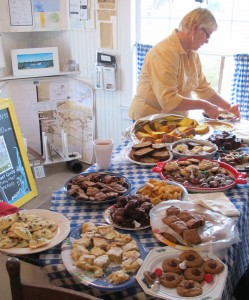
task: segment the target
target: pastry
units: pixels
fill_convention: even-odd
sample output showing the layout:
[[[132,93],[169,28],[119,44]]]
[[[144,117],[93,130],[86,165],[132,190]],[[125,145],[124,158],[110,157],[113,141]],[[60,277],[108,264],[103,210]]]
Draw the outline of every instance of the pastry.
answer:
[[[207,273],[213,274],[217,274],[223,271],[224,267],[224,264],[218,260],[210,259],[204,262],[204,271]]]
[[[197,281],[189,280],[184,280],[180,282],[176,289],[178,294],[179,295],[185,297],[193,297],[198,296],[202,294],[202,289],[201,285]]]
[[[188,245],[193,244],[197,244],[201,243],[201,239],[199,235],[198,230],[195,228],[191,229],[188,229],[183,231],[183,238]]]
[[[182,275],[180,275],[176,273],[170,272],[166,272],[168,273],[164,273],[160,278],[159,276],[159,281],[162,286],[169,288],[176,288],[182,280],[183,279]]]
[[[202,282],[204,280],[205,274],[204,269],[201,267],[197,267],[193,268],[187,268],[184,272],[184,277],[189,280],[193,280],[195,281]]]
[[[181,262],[186,261],[186,266],[191,268],[195,267],[199,267],[203,262],[203,260],[199,253],[197,251],[193,250],[185,250],[180,254],[179,259]]]
[[[167,258],[169,259],[165,259],[162,263],[162,268],[164,272],[170,272],[177,273],[181,273],[182,270],[181,269],[179,266],[180,262],[179,259],[173,258]]]

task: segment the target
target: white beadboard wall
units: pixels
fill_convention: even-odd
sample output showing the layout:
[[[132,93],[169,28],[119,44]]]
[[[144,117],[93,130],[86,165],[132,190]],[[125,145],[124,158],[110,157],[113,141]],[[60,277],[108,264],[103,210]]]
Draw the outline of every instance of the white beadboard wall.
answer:
[[[128,119],[128,109],[132,98],[133,90],[132,84],[133,80],[132,61],[134,40],[132,36],[134,31],[131,27],[131,10],[132,0],[117,0],[117,15],[118,49],[109,51],[117,55],[117,80],[118,90],[113,92],[100,90],[95,90],[95,102],[96,138],[113,138],[117,146],[122,141],[122,134],[127,127],[131,125],[131,120]],[[51,32],[9,33],[3,33],[2,37],[6,63],[8,67],[1,71],[1,76],[6,76],[11,73],[11,67],[10,49],[20,48],[41,47],[58,47],[60,66],[61,70],[66,62],[70,59],[74,59],[80,65],[80,72],[79,79],[91,85],[93,82],[93,71],[97,50],[108,51],[108,49],[97,49],[97,37],[96,28],[81,30],[76,29],[72,30]],[[89,0],[91,4],[96,6],[94,0]]]

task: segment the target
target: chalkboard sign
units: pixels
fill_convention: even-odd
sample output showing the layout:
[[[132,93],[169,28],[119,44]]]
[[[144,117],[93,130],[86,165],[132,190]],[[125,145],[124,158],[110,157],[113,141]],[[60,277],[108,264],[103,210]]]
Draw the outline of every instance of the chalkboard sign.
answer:
[[[0,200],[19,207],[37,195],[37,191],[33,175],[29,163],[28,157],[24,145],[21,133],[15,113],[12,101],[8,99],[0,99]]]

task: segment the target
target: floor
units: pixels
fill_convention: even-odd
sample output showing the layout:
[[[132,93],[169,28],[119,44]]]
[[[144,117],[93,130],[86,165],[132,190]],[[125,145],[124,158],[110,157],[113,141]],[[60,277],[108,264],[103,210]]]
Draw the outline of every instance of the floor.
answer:
[[[27,209],[39,208],[44,209],[50,209],[51,199],[53,192],[61,188],[67,180],[74,176],[79,172],[76,173],[71,170],[66,163],[59,163],[55,164],[45,165],[44,168],[45,177],[41,178],[35,179],[36,185],[38,192],[38,196],[32,199],[20,208]],[[82,164],[82,171],[83,171],[90,166],[86,164]],[[76,168],[77,172],[80,168]]]
[[[53,192],[61,188],[67,180],[78,174],[74,172],[64,163],[56,163],[58,164],[45,165],[44,168],[45,173],[45,177],[37,179],[35,179],[36,185],[38,191],[38,195],[20,208],[24,209],[32,209],[37,208],[46,209],[50,210],[51,198]],[[45,283],[49,284],[48,278],[41,268],[31,264],[21,261],[21,278],[26,281]],[[8,258],[7,254],[0,253],[0,268],[2,273],[0,283],[0,299],[11,300],[11,295],[8,276],[5,265]],[[90,166],[83,163],[81,172]]]

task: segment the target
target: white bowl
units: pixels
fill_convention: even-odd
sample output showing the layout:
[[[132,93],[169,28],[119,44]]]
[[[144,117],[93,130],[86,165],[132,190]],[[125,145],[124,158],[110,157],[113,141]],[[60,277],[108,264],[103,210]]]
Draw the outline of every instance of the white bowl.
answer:
[[[215,155],[218,150],[218,149],[217,145],[208,141],[201,140],[197,139],[186,138],[178,141],[173,142],[170,147],[170,151],[171,150],[174,157],[175,158],[182,158],[195,157],[199,157],[207,159],[212,159]],[[176,146],[182,144],[187,144],[191,142],[196,143],[201,146],[208,146],[213,148],[215,150],[211,152],[199,152],[195,153],[190,151],[187,153],[181,153],[176,150],[175,151]]]

